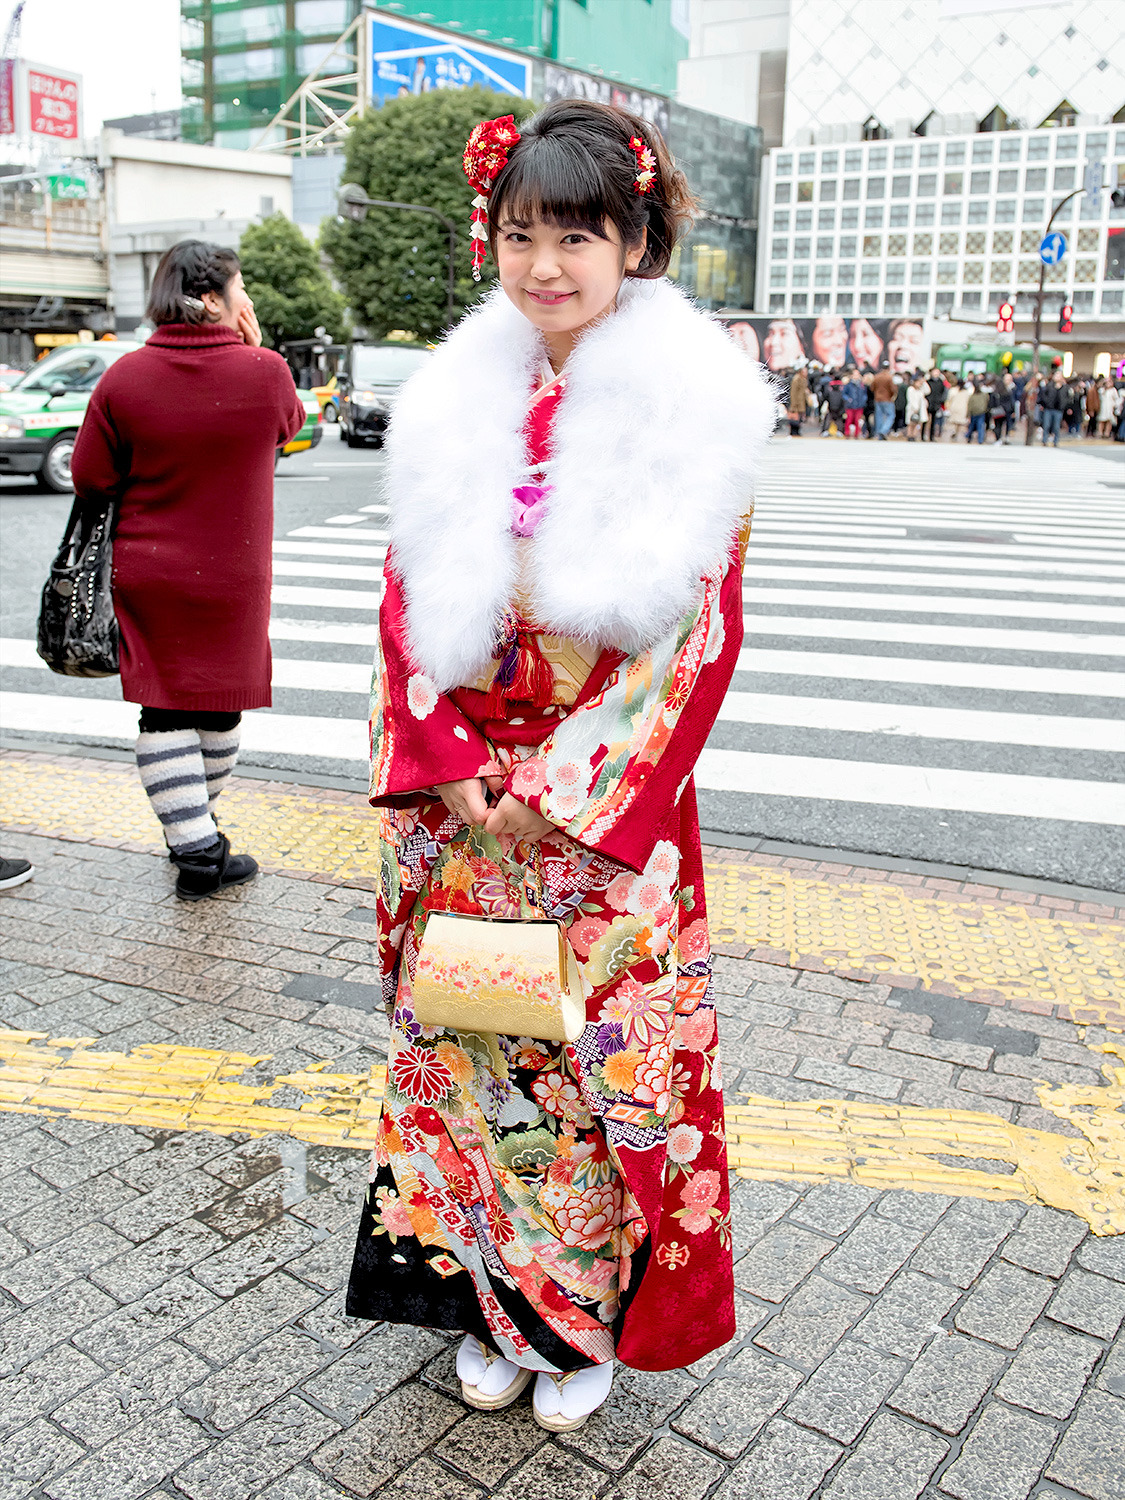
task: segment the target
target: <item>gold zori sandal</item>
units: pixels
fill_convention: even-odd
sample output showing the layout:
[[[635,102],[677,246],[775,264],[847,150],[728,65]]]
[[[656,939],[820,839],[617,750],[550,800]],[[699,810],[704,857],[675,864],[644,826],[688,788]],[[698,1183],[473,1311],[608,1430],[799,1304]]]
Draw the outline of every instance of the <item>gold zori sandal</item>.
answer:
[[[486,1411],[503,1409],[514,1403],[535,1375],[534,1370],[518,1368],[515,1377],[506,1388],[495,1394],[486,1394],[480,1391],[478,1387],[469,1383],[462,1379],[460,1383],[462,1398],[466,1404],[473,1408]],[[502,1356],[481,1344],[481,1349],[489,1368]]]

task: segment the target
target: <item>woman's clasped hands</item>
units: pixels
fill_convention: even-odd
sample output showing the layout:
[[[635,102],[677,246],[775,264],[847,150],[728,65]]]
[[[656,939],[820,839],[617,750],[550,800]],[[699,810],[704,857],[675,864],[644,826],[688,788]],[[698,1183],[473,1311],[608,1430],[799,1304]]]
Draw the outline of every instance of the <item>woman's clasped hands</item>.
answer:
[[[482,777],[476,777],[439,784],[435,789],[446,807],[469,825],[482,826],[486,832],[506,841],[538,842],[555,826],[510,794],[503,791],[504,776],[490,774]],[[491,807],[486,797],[486,788],[488,793],[499,794],[499,800]]]

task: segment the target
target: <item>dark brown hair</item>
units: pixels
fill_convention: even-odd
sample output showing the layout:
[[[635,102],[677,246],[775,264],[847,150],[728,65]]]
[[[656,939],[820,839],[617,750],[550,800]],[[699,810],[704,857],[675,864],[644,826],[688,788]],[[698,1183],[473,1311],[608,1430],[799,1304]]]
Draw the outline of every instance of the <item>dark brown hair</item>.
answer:
[[[161,258],[153,279],[146,310],[146,318],[156,326],[171,323],[201,324],[208,320],[201,298],[207,290],[223,296],[230,282],[240,269],[240,259],[233,249],[198,240],[185,240],[174,245]]]
[[[637,247],[647,229],[646,249],[637,269],[627,274],[640,279],[654,279],[666,274],[674,245],[690,225],[696,204],[683,173],[675,165],[657,128],[622,108],[581,99],[563,99],[547,105],[521,126],[521,137],[495,181],[489,200],[489,243],[494,257],[497,226],[502,219],[521,226],[541,221],[563,228],[584,230],[606,240],[605,220],[613,222],[626,249]],[[628,141],[638,135],[656,157],[656,176],[648,193],[636,193],[637,160]]]

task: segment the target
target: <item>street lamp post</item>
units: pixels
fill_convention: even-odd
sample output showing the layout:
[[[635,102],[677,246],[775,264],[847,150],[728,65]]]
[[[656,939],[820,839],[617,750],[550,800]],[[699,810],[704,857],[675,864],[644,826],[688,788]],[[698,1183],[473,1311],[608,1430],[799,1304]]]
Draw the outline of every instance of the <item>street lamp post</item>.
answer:
[[[452,326],[454,314],[455,280],[456,224],[433,207],[370,198],[358,184],[348,183],[341,186],[336,194],[340,213],[360,223],[366,216],[367,210],[372,207],[420,212],[434,216],[447,228],[448,238],[447,328]]]
[[[1041,263],[1034,324],[1034,348],[1033,371],[1038,374],[1041,337],[1042,313],[1044,297],[1046,263],[1041,259]],[[1055,219],[1063,206],[1076,196],[1086,191],[1085,185],[1072,191],[1056,205],[1050,217],[1043,237],[1049,234]]]

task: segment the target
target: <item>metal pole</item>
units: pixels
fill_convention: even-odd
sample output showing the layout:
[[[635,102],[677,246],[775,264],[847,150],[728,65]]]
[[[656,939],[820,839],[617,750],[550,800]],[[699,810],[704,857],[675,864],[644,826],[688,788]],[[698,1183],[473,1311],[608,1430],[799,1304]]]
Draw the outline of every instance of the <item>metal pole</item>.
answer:
[[[1039,375],[1039,367],[1046,264],[1041,258],[1041,263],[1035,308],[1033,348],[1033,374]],[[1044,233],[1044,237],[1049,233],[1057,215],[1063,206],[1074,197],[1085,191],[1085,186],[1074,190],[1058,202],[1052,212]],[[1025,446],[1031,445],[1033,437],[1031,417],[1029,413],[1026,420]]]
[[[376,207],[426,213],[435,217],[447,228],[449,240],[448,261],[447,310],[447,327],[452,325],[454,313],[455,293],[456,224],[437,210],[429,206],[386,200],[374,200],[359,192],[347,193],[348,188],[355,188],[354,184],[346,184],[338,191],[338,199],[342,207],[363,208]]]

